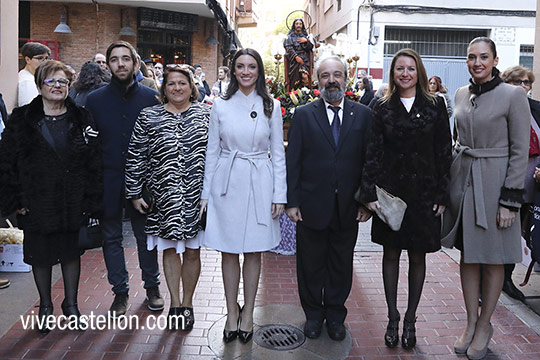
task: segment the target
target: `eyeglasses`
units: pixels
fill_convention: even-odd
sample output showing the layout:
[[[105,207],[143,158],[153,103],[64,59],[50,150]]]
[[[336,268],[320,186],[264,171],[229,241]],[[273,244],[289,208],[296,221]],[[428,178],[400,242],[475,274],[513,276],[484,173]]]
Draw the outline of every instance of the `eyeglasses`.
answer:
[[[529,87],[532,84],[531,81],[527,80],[521,80],[517,79],[519,80],[513,80],[511,83],[517,86],[521,85]]]
[[[67,87],[69,84],[69,80],[61,78],[60,79],[48,78],[49,79],[45,79],[43,83],[49,87],[53,87],[57,85],[57,83],[59,87]]]
[[[37,56],[33,56],[32,59],[35,59],[39,61],[39,62],[43,62],[50,59],[49,58],[48,56],[39,55]]]

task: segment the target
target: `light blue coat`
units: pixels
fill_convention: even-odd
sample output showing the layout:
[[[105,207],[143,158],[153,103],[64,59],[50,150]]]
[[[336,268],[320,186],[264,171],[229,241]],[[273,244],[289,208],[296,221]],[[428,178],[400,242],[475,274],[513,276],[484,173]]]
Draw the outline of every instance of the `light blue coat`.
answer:
[[[218,99],[214,103],[211,114],[203,190],[201,198],[208,200],[207,225],[204,235],[203,245],[221,251],[231,253],[240,253],[266,251],[278,245],[280,241],[279,219],[272,219],[271,210],[272,203],[286,204],[286,173],[283,137],[283,126],[280,103],[275,99],[271,118],[265,117],[262,98],[254,91],[247,96],[238,90],[229,100]]]

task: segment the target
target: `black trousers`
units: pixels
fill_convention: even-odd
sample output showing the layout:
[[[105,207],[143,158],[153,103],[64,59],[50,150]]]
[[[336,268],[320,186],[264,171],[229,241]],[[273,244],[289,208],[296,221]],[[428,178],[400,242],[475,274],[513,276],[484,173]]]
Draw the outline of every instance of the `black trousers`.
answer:
[[[322,230],[317,230],[304,226],[301,222],[297,222],[297,275],[300,301],[307,319],[320,321],[324,320],[343,323],[347,314],[347,310],[344,304],[349,295],[352,284],[353,254],[358,232],[358,224],[341,224],[336,198],[334,213],[328,227]]]

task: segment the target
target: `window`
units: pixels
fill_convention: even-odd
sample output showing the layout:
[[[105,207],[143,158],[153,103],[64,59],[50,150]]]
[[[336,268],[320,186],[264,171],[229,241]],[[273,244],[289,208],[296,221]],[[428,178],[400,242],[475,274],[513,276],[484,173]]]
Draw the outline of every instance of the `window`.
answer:
[[[453,58],[464,58],[466,55],[468,43],[475,37],[488,35],[488,30],[461,29],[425,28],[392,27],[385,27],[385,33],[384,56],[392,56],[401,49],[409,47],[414,49],[422,56]]]
[[[522,66],[532,70],[533,69],[534,49],[534,45],[520,45],[520,53],[519,62],[520,66]]]
[[[342,6],[342,1],[340,0],[336,0],[337,4],[337,11],[340,11]]]

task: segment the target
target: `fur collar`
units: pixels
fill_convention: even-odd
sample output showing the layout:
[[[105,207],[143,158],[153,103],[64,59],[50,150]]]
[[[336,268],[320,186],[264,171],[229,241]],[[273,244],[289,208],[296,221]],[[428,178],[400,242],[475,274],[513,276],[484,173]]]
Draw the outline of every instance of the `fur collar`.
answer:
[[[16,110],[22,111],[23,114],[22,119],[18,119],[15,121],[20,121],[25,123],[30,126],[36,126],[45,116],[43,108],[43,103],[42,96],[38,95],[32,102]],[[87,118],[86,110],[77,106],[73,100],[69,97],[65,98],[65,103],[67,110],[68,115],[67,117],[68,121],[74,124],[86,125]]]

